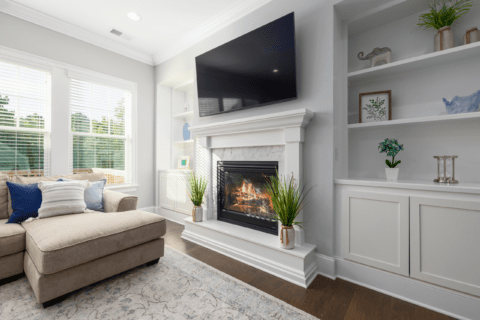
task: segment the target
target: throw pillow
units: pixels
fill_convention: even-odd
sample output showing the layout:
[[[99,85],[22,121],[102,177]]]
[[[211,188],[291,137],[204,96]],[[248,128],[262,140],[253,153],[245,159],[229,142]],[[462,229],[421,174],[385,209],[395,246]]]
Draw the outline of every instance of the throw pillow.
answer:
[[[107,180],[103,179],[95,182],[90,182],[90,186],[85,189],[84,197],[87,207],[87,209],[97,211],[104,212],[103,199],[103,191]],[[62,178],[57,181],[76,181],[74,180]]]
[[[13,211],[7,223],[20,223],[30,218],[34,218],[38,216],[38,211],[41,206],[42,202],[42,193],[38,187],[38,183],[30,184],[19,184],[10,182],[6,182],[10,192],[12,207]]]
[[[82,213],[86,211],[86,204],[84,198],[84,192],[89,183],[88,181],[81,181],[73,180],[71,181],[43,181],[38,183],[38,186],[42,193],[43,200],[40,208],[38,211],[38,217],[43,218],[67,214]]]

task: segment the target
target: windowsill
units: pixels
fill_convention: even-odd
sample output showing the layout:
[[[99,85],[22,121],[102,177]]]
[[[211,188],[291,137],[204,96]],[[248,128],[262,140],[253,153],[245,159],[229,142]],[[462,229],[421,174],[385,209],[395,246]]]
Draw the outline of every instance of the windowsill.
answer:
[[[123,192],[136,192],[139,185],[134,184],[131,184],[127,185],[119,185],[109,186],[105,186],[105,189],[114,191]]]

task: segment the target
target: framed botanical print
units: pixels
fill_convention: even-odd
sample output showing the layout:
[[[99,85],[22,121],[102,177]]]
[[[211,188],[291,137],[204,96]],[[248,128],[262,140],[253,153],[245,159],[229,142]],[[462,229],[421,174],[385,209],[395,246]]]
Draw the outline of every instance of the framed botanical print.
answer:
[[[190,157],[188,156],[180,156],[178,159],[177,169],[190,169]]]
[[[377,122],[382,121],[387,121],[392,119],[392,111],[391,94],[391,90],[387,91],[383,91],[367,93],[361,93],[359,96],[359,123]]]

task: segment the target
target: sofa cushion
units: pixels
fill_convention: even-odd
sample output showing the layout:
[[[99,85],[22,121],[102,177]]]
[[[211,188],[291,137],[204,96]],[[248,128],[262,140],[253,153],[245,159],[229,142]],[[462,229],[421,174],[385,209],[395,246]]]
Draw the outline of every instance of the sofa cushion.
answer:
[[[62,178],[77,180],[81,180],[96,181],[103,179],[105,179],[105,175],[102,173],[79,173],[81,174],[61,175],[49,177],[27,177],[16,175],[9,180],[14,183],[23,184],[28,184],[37,183],[43,181],[56,181]],[[9,195],[8,198],[9,203],[8,208],[8,215],[10,216],[13,211],[11,205],[11,200]]]
[[[84,198],[87,208],[87,209],[97,211],[104,212],[103,196],[104,190],[105,185],[107,181],[106,179],[102,179],[102,180],[91,182],[89,186],[86,187],[84,194]],[[61,178],[57,181],[72,181],[72,179]]]
[[[8,219],[2,219],[0,222],[0,257],[9,255],[20,252],[25,250],[25,229],[21,225],[17,224],[7,224]]]
[[[26,230],[26,249],[39,272],[43,274],[52,274],[105,256],[162,237],[166,231],[166,223],[164,218],[156,214],[139,211],[129,211],[113,213],[90,212],[82,214],[59,216],[36,220],[22,224]]]
[[[0,219],[7,219],[9,218],[8,209],[9,198],[8,193],[8,188],[6,182],[9,181],[9,176],[5,174],[1,173],[0,174]]]
[[[38,218],[46,218],[60,215],[69,214],[82,213],[86,211],[86,205],[84,196],[85,190],[89,183],[87,180],[80,181],[74,180],[64,182],[62,181],[44,181],[38,183],[38,187],[41,191],[43,199],[38,214]]]

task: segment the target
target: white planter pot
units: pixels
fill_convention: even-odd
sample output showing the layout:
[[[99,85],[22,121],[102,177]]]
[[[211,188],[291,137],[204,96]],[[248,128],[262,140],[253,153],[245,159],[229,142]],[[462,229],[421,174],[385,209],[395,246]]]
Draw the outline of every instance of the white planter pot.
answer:
[[[399,168],[385,168],[386,174],[387,181],[388,180],[398,180]]]
[[[203,218],[203,208],[201,207],[194,207],[192,211],[192,221],[195,222],[202,222]]]
[[[280,247],[284,249],[290,250],[294,248],[295,246],[295,231],[293,227],[289,227],[281,226],[280,233]]]
[[[438,31],[434,38],[434,42],[435,52],[453,48],[455,47],[454,31],[448,26],[440,29]]]

